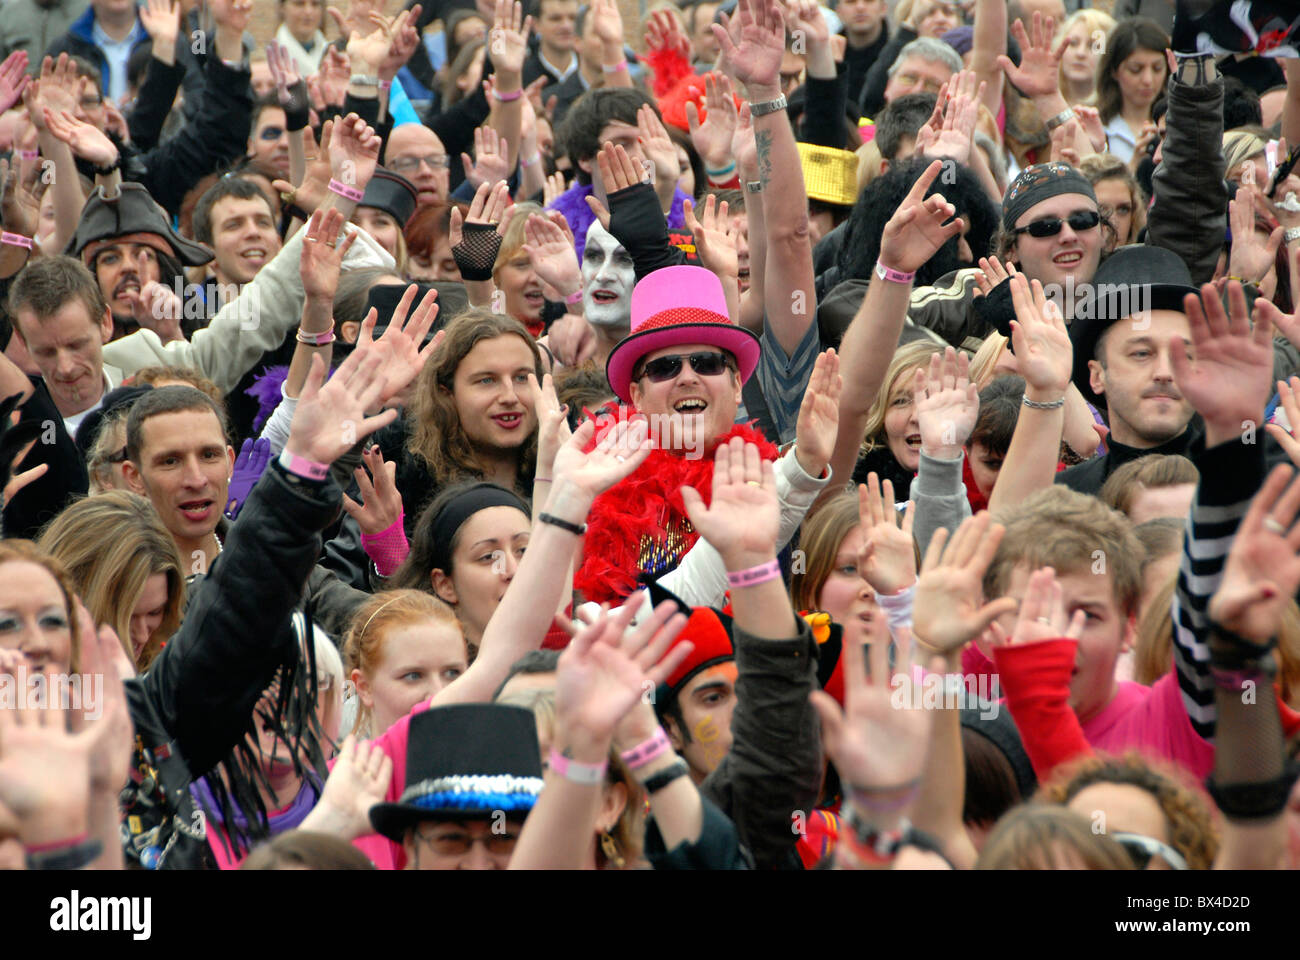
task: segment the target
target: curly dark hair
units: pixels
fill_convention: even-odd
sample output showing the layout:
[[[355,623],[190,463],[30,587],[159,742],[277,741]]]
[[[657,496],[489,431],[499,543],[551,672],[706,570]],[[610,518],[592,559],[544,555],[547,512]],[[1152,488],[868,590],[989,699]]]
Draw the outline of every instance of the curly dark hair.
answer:
[[[1200,795],[1177,779],[1176,774],[1163,772],[1144,757],[1131,753],[1121,757],[1091,755],[1058,771],[1041,789],[1038,799],[1065,806],[1085,788],[1102,782],[1134,786],[1149,792],[1159,805],[1167,822],[1171,846],[1185,859],[1190,870],[1210,869],[1218,852],[1219,839],[1214,827],[1210,809]]]
[[[893,167],[868,185],[861,193],[848,220],[839,258],[840,279],[870,279],[879,256],[883,229],[932,160],[915,157]],[[971,223],[966,237],[975,261],[990,252],[992,239],[998,224],[999,212],[974,173],[960,163],[947,167],[927,192],[927,196],[939,193],[956,208],[956,217],[966,216]],[[959,268],[973,266],[974,262],[964,264],[958,257],[958,238],[952,238],[916,273],[916,287],[930,285],[943,276]]]

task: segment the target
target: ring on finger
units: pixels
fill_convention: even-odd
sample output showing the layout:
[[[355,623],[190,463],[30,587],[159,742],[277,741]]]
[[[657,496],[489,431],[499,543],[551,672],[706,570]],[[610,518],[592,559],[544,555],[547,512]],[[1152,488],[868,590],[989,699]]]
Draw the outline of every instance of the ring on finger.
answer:
[[[1271,516],[1266,516],[1263,521],[1263,526],[1269,531],[1277,535],[1282,536],[1287,533],[1287,528],[1277,520]]]

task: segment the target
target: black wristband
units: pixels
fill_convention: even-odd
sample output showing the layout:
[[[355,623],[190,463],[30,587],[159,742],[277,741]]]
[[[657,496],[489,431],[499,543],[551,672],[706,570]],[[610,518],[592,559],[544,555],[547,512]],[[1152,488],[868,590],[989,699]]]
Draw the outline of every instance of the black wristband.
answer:
[[[1253,821],[1272,818],[1282,813],[1286,807],[1290,793],[1300,771],[1300,767],[1292,762],[1287,764],[1282,774],[1273,780],[1257,783],[1217,784],[1212,774],[1205,782],[1207,790],[1221,812],[1231,821]]]
[[[76,870],[84,868],[101,856],[103,849],[103,843],[97,839],[91,839],[72,846],[34,853],[28,852],[25,857],[27,870]]]
[[[1276,637],[1262,645],[1239,635],[1216,623],[1211,623],[1210,652],[1210,662],[1213,667],[1229,670],[1237,670],[1262,664],[1264,660],[1272,661],[1267,655],[1276,647]],[[1275,676],[1276,669],[1274,664],[1273,671]]]
[[[546,513],[540,513],[538,517],[539,522],[557,527],[578,536],[584,536],[587,530],[587,524],[575,524],[570,522]]]
[[[670,766],[646,779],[642,784],[648,795],[653,795],[678,779],[689,774],[690,767],[685,760],[679,759]]]
[[[119,148],[117,157],[113,163],[107,166],[94,166],[94,172],[98,175],[108,175],[115,171],[120,169],[122,165],[122,154]]]

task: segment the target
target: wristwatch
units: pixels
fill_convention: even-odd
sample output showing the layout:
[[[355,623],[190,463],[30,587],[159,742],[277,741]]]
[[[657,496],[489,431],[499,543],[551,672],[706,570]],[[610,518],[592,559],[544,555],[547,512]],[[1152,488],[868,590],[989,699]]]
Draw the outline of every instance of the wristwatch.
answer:
[[[1286,228],[1284,235],[1284,239],[1287,244],[1300,240],[1300,226]]]
[[[787,107],[787,97],[783,94],[776,99],[750,104],[751,118],[756,119],[769,114],[785,110]]]

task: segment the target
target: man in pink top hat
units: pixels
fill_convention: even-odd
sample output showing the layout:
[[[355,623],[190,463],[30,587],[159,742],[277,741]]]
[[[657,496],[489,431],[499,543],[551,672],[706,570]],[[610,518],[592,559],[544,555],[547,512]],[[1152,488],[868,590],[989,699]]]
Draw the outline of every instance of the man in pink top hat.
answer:
[[[699,538],[686,516],[679,489],[687,484],[706,493],[711,487],[714,452],[719,444],[735,438],[758,445],[765,458],[774,459],[778,451],[739,415],[742,386],[758,365],[761,347],[757,336],[732,322],[721,282],[713,272],[697,266],[673,266],[649,273],[634,287],[631,304],[631,333],[614,348],[606,365],[610,387],[624,405],[619,416],[647,416],[655,450],[636,472],[597,498],[588,523],[583,562],[574,582],[586,601],[621,601],[641,582],[674,569]],[[827,466],[838,423],[838,360],[832,350],[819,358],[800,412],[795,444],[777,462],[778,492],[782,506],[782,543],[788,542],[816,495],[828,483]],[[721,600],[726,574],[715,577],[696,578]]]

